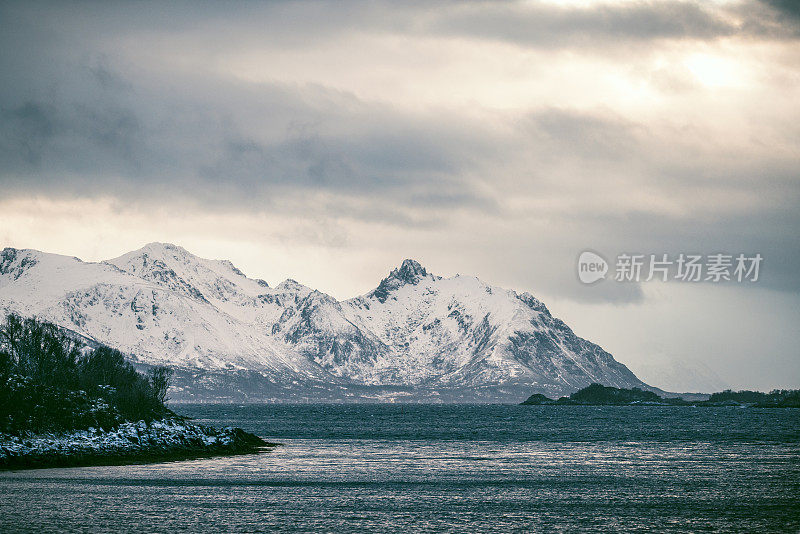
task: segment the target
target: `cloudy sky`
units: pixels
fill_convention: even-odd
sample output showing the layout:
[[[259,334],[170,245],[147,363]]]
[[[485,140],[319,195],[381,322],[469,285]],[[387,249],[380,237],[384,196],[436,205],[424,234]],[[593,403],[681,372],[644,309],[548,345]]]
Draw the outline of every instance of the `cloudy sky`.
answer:
[[[155,241],[174,242],[201,256],[230,259],[248,274],[276,283],[289,276],[341,298],[367,292],[405,257],[415,258],[437,275],[473,274],[488,282],[538,295],[580,335],[599,343],[651,384],[671,389],[800,387],[800,11],[791,0],[693,1],[345,2],[0,3],[0,245],[39,249],[100,261]],[[609,279],[587,287],[576,279],[576,258],[590,248],[613,262],[617,254],[760,253],[764,258],[757,283],[617,282]]]

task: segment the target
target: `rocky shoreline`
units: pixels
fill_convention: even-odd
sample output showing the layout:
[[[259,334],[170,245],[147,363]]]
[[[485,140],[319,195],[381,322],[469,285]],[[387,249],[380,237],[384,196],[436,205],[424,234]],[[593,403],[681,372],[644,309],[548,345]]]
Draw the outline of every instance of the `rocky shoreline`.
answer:
[[[277,446],[238,428],[217,429],[190,423],[181,418],[167,418],[150,422],[127,422],[107,431],[93,428],[62,433],[31,434],[25,433],[18,435],[0,434],[0,470],[150,463],[181,460],[223,455],[253,454]]]

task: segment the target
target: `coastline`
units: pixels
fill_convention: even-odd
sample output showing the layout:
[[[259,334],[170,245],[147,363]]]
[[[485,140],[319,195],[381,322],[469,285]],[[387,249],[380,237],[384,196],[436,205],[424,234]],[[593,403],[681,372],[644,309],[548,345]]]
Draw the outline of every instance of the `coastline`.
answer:
[[[221,456],[253,454],[267,451],[280,444],[270,443],[239,428],[231,427],[220,429],[189,423],[180,418],[168,418],[147,423],[143,421],[124,423],[109,431],[93,429],[59,433],[11,435],[0,434],[0,471],[66,467],[79,467],[109,465],[132,465],[184,460]]]
[[[774,390],[769,393],[743,390],[739,391],[726,390],[708,395],[706,399],[687,400],[676,394],[670,397],[659,395],[652,391],[635,388],[620,388],[593,383],[588,386],[573,393],[567,397],[552,399],[540,393],[533,394],[519,405],[584,406],[674,406],[704,408],[736,407],[741,408],[800,408],[800,390]]]

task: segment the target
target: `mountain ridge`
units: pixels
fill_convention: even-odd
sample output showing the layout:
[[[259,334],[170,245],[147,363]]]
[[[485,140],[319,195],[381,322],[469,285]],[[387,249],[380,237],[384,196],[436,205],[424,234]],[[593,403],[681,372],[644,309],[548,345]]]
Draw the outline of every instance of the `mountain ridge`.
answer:
[[[470,276],[443,277],[432,274],[416,260],[406,259],[367,293],[343,301],[288,278],[274,287],[262,280],[249,278],[228,260],[207,260],[169,243],[151,243],[139,249],[102,262],[85,262],[77,258],[26,249],[5,248],[0,254],[0,310],[35,315],[103,343],[117,346],[142,366],[168,364],[187,376],[175,387],[175,400],[234,399],[313,400],[315,392],[328,400],[512,401],[521,393],[567,394],[596,381],[612,386],[650,388],[602,348],[578,336],[533,295],[497,287]]]

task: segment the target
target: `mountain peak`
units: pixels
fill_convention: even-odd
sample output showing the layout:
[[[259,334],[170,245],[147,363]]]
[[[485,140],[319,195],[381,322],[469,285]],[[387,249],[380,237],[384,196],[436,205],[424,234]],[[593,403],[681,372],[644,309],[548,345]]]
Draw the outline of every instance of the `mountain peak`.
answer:
[[[139,276],[144,272],[159,271],[170,271],[170,276],[177,276],[174,270],[181,264],[192,263],[199,259],[182,247],[169,243],[153,242],[147,244],[140,248],[126,253],[119,257],[107,260],[103,263],[111,264],[124,271]]]
[[[119,268],[121,263],[126,263],[132,261],[149,263],[153,261],[158,262],[168,262],[172,260],[178,260],[184,262],[199,258],[182,247],[171,243],[159,242],[151,242],[137,249],[128,252],[116,258],[105,260],[106,263],[117,265]]]
[[[276,289],[283,291],[306,292],[311,292],[311,289],[304,285],[291,278],[288,278],[276,286]]]
[[[117,258],[106,260],[106,264],[112,265],[124,272],[193,298],[200,301],[226,304],[232,301],[246,300],[262,293],[269,285],[262,280],[251,280],[229,260],[213,260],[200,257],[177,245],[171,243],[153,242],[145,245],[141,248],[127,253]]]
[[[420,278],[427,276],[427,271],[420,263],[412,259],[405,259],[399,268],[392,271],[390,275],[395,277],[404,282],[414,284],[418,283]]]
[[[172,254],[189,255],[193,255],[182,247],[171,243],[161,242],[152,242],[147,244],[137,251],[135,252],[161,253],[168,252]]]
[[[103,263],[85,262],[56,254],[0,247],[0,309],[44,318],[98,342],[112,344],[146,364],[166,364],[183,371],[175,389],[181,400],[217,398],[253,398],[373,400],[508,401],[538,392],[557,398],[593,382],[627,388],[648,388],[630,370],[598,346],[578,337],[566,324],[548,313],[545,305],[529,294],[494,288],[468,276],[443,279],[428,272],[420,263],[409,258],[393,266],[373,292],[345,302],[287,279],[273,290],[243,276],[227,261],[201,258],[168,243],[151,243],[120,258]]]
[[[389,275],[381,281],[379,285],[369,296],[377,298],[380,302],[384,302],[388,297],[390,292],[407,284],[414,285],[418,284],[421,280],[429,275],[425,268],[418,262],[412,259],[405,259],[399,267],[391,271]]]

